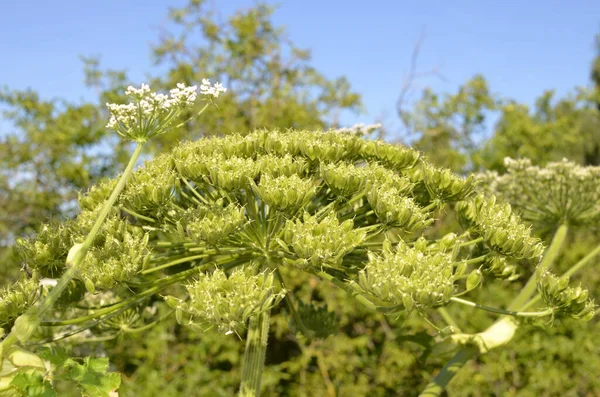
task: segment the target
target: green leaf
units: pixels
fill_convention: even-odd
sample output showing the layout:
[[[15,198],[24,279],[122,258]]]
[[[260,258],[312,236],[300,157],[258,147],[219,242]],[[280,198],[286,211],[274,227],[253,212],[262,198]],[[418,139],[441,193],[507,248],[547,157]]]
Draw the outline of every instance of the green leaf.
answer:
[[[22,397],[55,397],[58,395],[50,383],[38,372],[21,372],[15,376],[11,383],[11,385],[15,387],[22,392]]]
[[[109,364],[107,358],[97,358],[85,357],[83,365],[75,362],[70,363],[71,367],[69,374],[69,378],[77,382],[81,388],[83,396],[96,397],[109,397],[109,393],[117,389],[120,385],[121,381],[120,374],[116,373],[106,373]]]

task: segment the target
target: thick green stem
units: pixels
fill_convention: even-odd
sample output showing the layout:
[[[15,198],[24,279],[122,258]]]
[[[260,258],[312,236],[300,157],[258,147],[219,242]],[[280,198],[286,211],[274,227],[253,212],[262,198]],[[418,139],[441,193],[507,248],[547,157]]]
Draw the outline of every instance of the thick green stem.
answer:
[[[28,339],[35,328],[39,325],[41,317],[48,312],[70,282],[78,274],[84,259],[103,223],[125,185],[131,174],[143,147],[144,143],[138,143],[127,166],[124,171],[115,188],[108,199],[103,205],[93,226],[83,243],[72,248],[66,264],[68,268],[59,280],[56,286],[52,288],[46,297],[39,306],[32,306],[22,315],[15,321],[15,325],[9,334],[2,342],[2,348],[6,349],[15,344],[19,340],[24,343]],[[26,328],[27,332],[20,332]]]
[[[261,312],[250,319],[247,337],[247,341],[242,369],[242,376],[239,397],[258,397],[260,394],[260,386],[266,352],[269,327],[270,310]]]
[[[433,381],[429,383],[423,391],[419,395],[419,397],[432,397],[441,395],[446,386],[467,361],[474,357],[478,354],[478,349],[473,346],[468,346],[458,351],[446,364],[440,371]]]
[[[536,288],[536,278],[539,273],[548,269],[553,263],[560,252],[568,233],[568,224],[561,224],[555,233],[551,243],[537,269],[517,296],[506,309],[511,310],[519,310],[532,296],[535,292]]]

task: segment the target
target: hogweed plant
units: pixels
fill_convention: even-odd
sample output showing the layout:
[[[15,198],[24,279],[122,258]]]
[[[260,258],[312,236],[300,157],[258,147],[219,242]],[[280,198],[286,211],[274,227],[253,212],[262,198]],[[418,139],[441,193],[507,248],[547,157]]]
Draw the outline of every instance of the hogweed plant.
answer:
[[[46,269],[40,272],[37,267],[31,278],[5,289],[0,299],[0,321],[6,326],[8,319],[14,319],[13,327],[0,344],[0,355],[3,359],[0,371],[0,392],[9,395],[29,395],[31,386],[46,396],[56,395],[46,378],[52,365],[66,369],[65,379],[76,381],[85,395],[105,395],[119,386],[121,378],[105,374],[108,364],[104,359],[92,362],[87,358],[83,366],[72,360],[45,352],[47,361],[13,345],[18,342],[26,344],[40,324],[41,318],[50,311],[55,303],[62,298],[82,297],[77,290],[79,281],[85,279],[85,287],[92,292],[96,289],[92,279],[101,287],[111,288],[115,281],[128,279],[136,273],[136,266],[146,261],[145,251],[148,235],[135,230],[129,231],[126,225],[116,224],[111,219],[114,204],[130,177],[144,145],[150,139],[179,127],[174,121],[194,105],[198,94],[196,86],[189,87],[179,83],[168,95],[152,92],[147,84],[138,89],[129,85],[125,93],[132,101],[127,104],[106,104],[112,116],[106,126],[128,140],[138,143],[123,173],[116,181],[109,196],[87,215],[87,224],[63,241],[56,238],[61,234],[46,224],[38,236],[51,236],[46,244],[43,238],[23,243],[24,264],[28,266],[30,258]],[[36,304],[38,296],[36,281],[40,273],[50,277],[61,276],[46,295]],[[200,94],[211,100],[226,90],[217,82],[214,86],[205,78],[200,88]],[[105,228],[112,227],[120,232],[119,238],[115,235],[105,241],[102,247],[98,246],[98,240],[106,238]],[[104,266],[119,265],[123,267],[114,274],[106,277],[102,273]],[[111,255],[125,249],[127,255],[120,258]],[[68,248],[66,258],[55,253]],[[208,103],[198,113],[205,111]]]
[[[412,149],[364,138],[366,125],[351,130],[322,132],[262,130],[182,143],[169,154],[160,155],[132,173],[141,145],[121,178],[98,184],[79,199],[81,215],[67,222],[42,228],[36,237],[19,241],[18,251],[35,276],[19,280],[2,294],[2,325],[13,330],[3,342],[4,355],[8,358],[19,341],[19,353],[49,326],[61,337],[87,331],[125,334],[143,331],[172,312],[180,324],[201,332],[214,328],[225,337],[246,338],[239,396],[259,396],[272,311],[282,304],[295,330],[309,340],[323,338],[336,332],[336,316],[325,307],[297,299],[290,287],[290,275],[300,271],[341,289],[370,309],[392,316],[419,315],[443,341],[459,346],[457,357],[443,369],[423,395],[439,395],[458,361],[506,343],[512,336],[520,318],[553,318],[565,316],[588,320],[594,313],[594,305],[587,297],[587,291],[551,274],[549,266],[556,254],[555,241],[546,251],[508,204],[502,204],[495,196],[477,192],[474,177],[463,178],[432,165]],[[108,106],[115,117],[109,123],[123,136],[139,143],[170,128],[175,108],[191,103],[194,92],[182,86],[172,95],[170,105],[164,109],[165,97],[151,94],[146,87],[131,91],[135,105]],[[467,299],[470,292],[487,286],[483,279],[514,280],[523,264],[537,266],[537,276],[508,309],[481,305]],[[474,335],[460,333],[444,307],[453,304],[504,315],[494,327]],[[437,219],[450,209],[458,214],[461,229],[441,236],[436,235]],[[37,278],[59,278],[46,296],[39,297]],[[31,370],[13,363],[8,376],[14,389],[18,374]],[[449,325],[441,330],[430,320],[434,311],[440,311]],[[537,287],[543,304],[533,310],[529,298]],[[214,86],[215,97],[222,87]]]

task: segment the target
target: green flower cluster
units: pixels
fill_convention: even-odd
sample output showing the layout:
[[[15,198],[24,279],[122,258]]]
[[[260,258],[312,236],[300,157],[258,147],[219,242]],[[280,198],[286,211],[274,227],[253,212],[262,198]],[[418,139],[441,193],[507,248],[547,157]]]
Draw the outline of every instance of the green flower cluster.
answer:
[[[566,316],[586,321],[590,320],[595,314],[595,305],[593,300],[589,298],[588,290],[579,286],[574,288],[569,286],[569,277],[558,277],[546,270],[537,277],[537,288],[548,307],[552,309],[555,316]]]
[[[510,204],[498,205],[494,196],[488,197],[480,193],[472,199],[459,202],[456,207],[461,221],[466,227],[482,237],[486,245],[493,250],[503,255],[519,259],[532,259],[541,257],[544,248],[540,240],[531,236],[531,229],[523,224],[518,216],[513,213]]]
[[[424,247],[410,247],[401,241],[395,249],[384,249],[381,255],[369,253],[369,260],[364,269],[359,273],[358,284],[365,291],[383,301],[396,307],[398,311],[402,309],[406,310],[431,308],[445,305],[454,294],[455,264],[450,254],[443,252],[431,253]]]
[[[209,207],[203,206],[188,209],[183,215],[180,222],[186,232],[182,237],[189,237],[200,244],[204,242],[210,245],[215,245],[239,229],[245,221],[244,209],[233,203],[226,207],[218,206],[213,206]]]
[[[137,299],[138,294],[158,294],[169,286],[211,269],[212,273],[187,286],[187,294],[168,300],[177,307],[181,323],[214,324],[226,331],[239,330],[253,311],[252,299],[262,301],[276,292],[254,277],[290,265],[335,283],[369,306],[423,311],[447,304],[468,272],[480,277],[482,271],[497,278],[514,279],[515,269],[510,260],[539,258],[544,249],[508,206],[497,205],[493,198],[471,195],[473,182],[426,163],[415,150],[379,141],[366,140],[354,134],[295,131],[260,131],[183,143],[170,153],[149,161],[134,173],[92,245],[77,279],[91,292],[122,286],[116,299]],[[64,261],[71,246],[82,241],[96,218],[96,207],[105,201],[115,184],[107,180],[80,197],[82,212],[76,219],[41,230],[35,238],[21,241],[18,247],[24,262],[45,277],[57,278],[65,269]],[[433,226],[445,206],[457,209],[466,233],[450,233],[436,240]],[[78,294],[82,284],[74,283],[73,299],[91,299],[91,294]],[[238,311],[240,298],[249,301],[242,311]],[[221,301],[207,305],[212,292]],[[469,282],[469,287],[482,287],[481,283]],[[396,249],[388,248],[389,240],[398,245]],[[246,269],[243,274],[235,271],[239,266]],[[224,287],[211,290],[210,283]],[[279,276],[275,282],[285,289]],[[233,293],[237,284],[243,290]],[[264,306],[275,305],[279,298]]]
[[[335,214],[330,213],[320,221],[316,217],[305,213],[302,220],[298,219],[294,222],[288,220],[283,231],[283,238],[286,244],[290,245],[297,259],[290,262],[294,265],[303,268],[310,266],[317,269],[325,265],[335,267],[341,266],[343,257],[364,241],[367,234],[365,230],[355,229],[353,220],[347,220],[340,223]]]
[[[22,277],[17,281],[12,284],[13,285],[3,287],[0,291],[0,327],[4,327],[10,324],[16,317],[22,313],[35,302],[39,295],[38,292],[39,286],[37,277],[28,278]]]
[[[316,193],[314,181],[310,179],[304,179],[296,175],[287,176],[283,175],[277,177],[273,177],[268,174],[263,174],[260,180],[260,184],[254,189],[258,197],[268,205],[279,210],[292,215],[309,203]]]
[[[80,275],[77,277],[83,281],[88,292],[93,293],[98,289],[107,290],[117,284],[130,279],[139,272],[145,268],[149,260],[149,253],[148,249],[149,235],[139,228],[130,226],[127,222],[116,217],[112,217],[107,219],[103,225],[103,232],[98,235],[93,246],[87,254],[82,265]]]
[[[278,304],[285,295],[284,289],[277,292],[273,284],[274,276],[272,272],[255,274],[253,267],[235,268],[228,277],[221,269],[216,269],[211,273],[202,275],[196,280],[186,286],[189,299],[188,301],[171,296],[165,298],[167,303],[176,310],[176,318],[180,324],[204,331],[214,326],[221,332],[228,334],[241,332],[245,328],[249,318],[263,311],[269,311],[274,306]]]

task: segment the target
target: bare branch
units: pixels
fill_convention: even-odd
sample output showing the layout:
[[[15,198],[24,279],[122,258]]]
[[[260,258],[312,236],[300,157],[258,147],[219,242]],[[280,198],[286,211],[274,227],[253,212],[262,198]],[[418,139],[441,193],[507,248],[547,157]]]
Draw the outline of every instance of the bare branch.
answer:
[[[429,77],[436,77],[442,81],[446,81],[446,78],[440,73],[441,65],[439,64],[426,71],[418,71],[417,66],[419,55],[426,35],[424,29],[423,29],[416,42],[413,49],[408,73],[404,75],[400,93],[396,105],[396,111],[404,127],[402,135],[407,136],[412,134],[407,118],[408,112],[405,108],[409,95],[418,87],[415,87],[415,81],[421,79]]]

